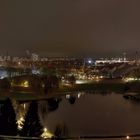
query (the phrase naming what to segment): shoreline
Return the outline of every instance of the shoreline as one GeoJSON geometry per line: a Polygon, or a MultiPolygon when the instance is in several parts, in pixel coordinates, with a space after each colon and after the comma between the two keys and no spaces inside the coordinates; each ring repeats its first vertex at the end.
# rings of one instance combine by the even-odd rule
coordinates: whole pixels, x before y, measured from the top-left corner
{"type": "Polygon", "coordinates": [[[118,93],[123,94],[127,92],[136,92],[140,93],[140,82],[133,82],[129,83],[115,82],[114,83],[110,82],[107,83],[103,82],[96,82],[91,83],[83,84],[78,84],[66,86],[62,86],[62,84],[59,89],[54,90],[51,92],[47,94],[43,93],[33,92],[30,93],[22,91],[11,91],[13,92],[7,91],[0,91],[0,100],[4,100],[8,98],[21,102],[27,101],[40,100],[46,100],[55,97],[59,97],[68,94],[80,92],[95,93],[107,94],[113,92],[114,92],[118,93]]]}

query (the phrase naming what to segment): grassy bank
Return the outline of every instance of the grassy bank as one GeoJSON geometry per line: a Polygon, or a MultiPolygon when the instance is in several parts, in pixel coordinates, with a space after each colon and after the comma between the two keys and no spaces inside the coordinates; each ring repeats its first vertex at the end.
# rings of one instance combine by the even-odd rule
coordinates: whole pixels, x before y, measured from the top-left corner
{"type": "Polygon", "coordinates": [[[77,84],[73,86],[61,86],[58,90],[59,93],[63,92],[67,92],[82,91],[91,91],[89,90],[98,91],[108,91],[112,92],[110,91],[115,92],[124,92],[126,88],[126,84],[124,83],[90,83],[86,84],[77,84]]]}

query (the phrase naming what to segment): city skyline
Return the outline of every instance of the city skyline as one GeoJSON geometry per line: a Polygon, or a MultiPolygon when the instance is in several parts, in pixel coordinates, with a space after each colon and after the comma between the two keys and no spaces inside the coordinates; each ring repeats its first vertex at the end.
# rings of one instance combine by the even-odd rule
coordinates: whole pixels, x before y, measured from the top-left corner
{"type": "Polygon", "coordinates": [[[8,50],[9,55],[15,55],[20,56],[26,55],[26,49],[36,53],[40,55],[49,56],[75,56],[104,57],[108,56],[110,57],[114,56],[119,57],[123,55],[123,52],[126,52],[128,56],[135,56],[137,50],[138,53],[140,43],[140,29],[139,22],[140,24],[139,15],[140,10],[139,7],[140,2],[136,0],[105,0],[87,0],[63,1],[65,0],[57,1],[43,1],[38,2],[37,0],[31,1],[17,1],[19,0],[11,1],[0,1],[0,16],[1,20],[0,27],[0,54],[6,54],[8,50]]]}

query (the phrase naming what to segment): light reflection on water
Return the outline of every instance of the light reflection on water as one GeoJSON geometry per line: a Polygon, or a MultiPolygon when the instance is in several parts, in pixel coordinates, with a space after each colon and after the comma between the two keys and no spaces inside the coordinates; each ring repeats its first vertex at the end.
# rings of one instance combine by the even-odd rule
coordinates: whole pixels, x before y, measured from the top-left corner
{"type": "MultiPolygon", "coordinates": [[[[43,129],[47,132],[51,132],[55,135],[60,136],[82,136],[113,135],[127,135],[140,133],[140,126],[139,122],[140,114],[140,104],[132,102],[128,100],[124,99],[122,94],[110,93],[111,94],[99,93],[89,93],[85,93],[81,92],[83,93],[71,94],[62,97],[39,101],[37,102],[38,106],[34,106],[30,107],[30,103],[20,104],[12,99],[12,105],[16,114],[16,121],[20,121],[17,127],[21,132],[25,124],[30,128],[33,123],[35,128],[37,124],[38,129],[43,133],[43,129]],[[37,117],[32,116],[36,114],[38,115],[38,120],[37,117]],[[28,119],[26,117],[28,114],[28,119]],[[39,123],[41,126],[40,128],[39,123]],[[28,121],[30,122],[24,122],[28,121]]],[[[31,132],[34,133],[36,132],[31,132]]]]}
{"type": "Polygon", "coordinates": [[[13,107],[16,115],[16,119],[17,127],[18,130],[22,130],[25,120],[25,116],[28,110],[29,106],[30,103],[26,103],[20,104],[15,100],[11,100],[12,104],[13,107]]]}
{"type": "Polygon", "coordinates": [[[54,130],[56,126],[56,124],[60,123],[65,124],[68,129],[69,133],[69,135],[116,135],[134,133],[140,133],[140,126],[139,122],[140,114],[140,105],[138,104],[132,104],[131,102],[124,99],[121,94],[117,94],[111,93],[113,94],[108,94],[104,96],[100,94],[87,94],[83,95],[80,99],[76,98],[75,104],[71,105],[64,97],[59,107],[55,112],[49,113],[47,118],[48,124],[48,126],[50,130],[54,130]]]}

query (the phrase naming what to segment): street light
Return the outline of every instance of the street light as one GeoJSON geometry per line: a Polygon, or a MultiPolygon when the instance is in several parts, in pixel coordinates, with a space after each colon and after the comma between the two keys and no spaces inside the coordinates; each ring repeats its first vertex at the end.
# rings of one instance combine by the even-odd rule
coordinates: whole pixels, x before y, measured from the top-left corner
{"type": "Polygon", "coordinates": [[[88,63],[91,64],[93,62],[90,60],[88,60],[88,63]]]}
{"type": "Polygon", "coordinates": [[[126,136],[126,139],[130,139],[130,137],[128,136],[126,136]]]}
{"type": "Polygon", "coordinates": [[[21,65],[21,62],[19,60],[18,65],[21,65]]]}

